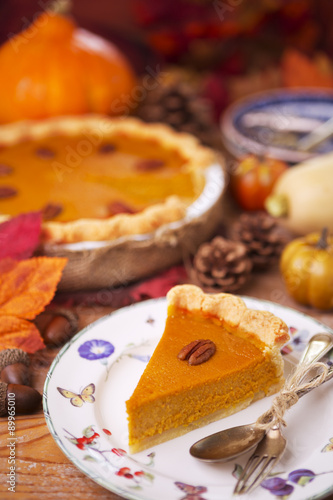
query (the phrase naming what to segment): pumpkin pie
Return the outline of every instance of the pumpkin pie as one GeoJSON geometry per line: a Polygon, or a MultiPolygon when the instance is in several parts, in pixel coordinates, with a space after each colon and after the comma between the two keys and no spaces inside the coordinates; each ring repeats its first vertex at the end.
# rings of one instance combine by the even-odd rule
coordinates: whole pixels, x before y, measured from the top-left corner
{"type": "Polygon", "coordinates": [[[100,116],[65,117],[33,122],[21,122],[0,127],[0,217],[5,218],[31,211],[41,211],[44,218],[42,236],[43,242],[60,244],[87,241],[108,241],[135,234],[145,234],[155,231],[165,224],[180,220],[185,216],[186,210],[201,194],[204,186],[204,169],[214,161],[214,152],[202,146],[193,136],[177,133],[163,124],[146,124],[134,118],[120,118],[116,119],[100,116]]]}
{"type": "Polygon", "coordinates": [[[213,295],[206,294],[194,285],[182,285],[172,288],[167,295],[168,313],[164,333],[155,350],[131,397],[126,403],[128,418],[129,442],[130,452],[135,453],[181,435],[191,430],[232,414],[246,408],[252,402],[277,392],[283,384],[283,360],[279,349],[289,340],[288,328],[283,321],[267,311],[258,311],[247,308],[243,300],[239,297],[224,293],[213,295]]]}

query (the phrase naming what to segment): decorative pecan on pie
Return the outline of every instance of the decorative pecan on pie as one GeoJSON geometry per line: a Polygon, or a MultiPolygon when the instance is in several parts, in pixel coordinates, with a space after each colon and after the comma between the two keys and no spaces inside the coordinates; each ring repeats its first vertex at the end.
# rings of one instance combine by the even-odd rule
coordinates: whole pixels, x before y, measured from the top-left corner
{"type": "Polygon", "coordinates": [[[166,126],[157,124],[149,125],[132,118],[111,119],[99,116],[84,117],[66,117],[36,122],[21,122],[0,127],[0,216],[14,216],[23,212],[42,211],[44,217],[43,238],[44,242],[61,243],[113,240],[123,236],[153,232],[164,224],[180,220],[184,217],[187,207],[197,199],[204,187],[204,169],[214,161],[214,154],[189,135],[176,133],[166,126]]]}
{"type": "Polygon", "coordinates": [[[213,356],[216,351],[216,347],[215,343],[208,339],[205,340],[202,339],[193,341],[189,344],[182,348],[178,355],[178,359],[183,360],[187,360],[190,365],[197,365],[207,361],[213,356]]]}

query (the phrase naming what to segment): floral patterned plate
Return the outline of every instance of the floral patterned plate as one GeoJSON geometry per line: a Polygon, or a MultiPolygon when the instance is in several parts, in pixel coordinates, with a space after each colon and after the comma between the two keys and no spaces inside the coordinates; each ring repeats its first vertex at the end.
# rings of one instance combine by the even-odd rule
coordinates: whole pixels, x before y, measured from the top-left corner
{"type": "MultiPolygon", "coordinates": [[[[139,303],[119,310],[97,321],[76,335],[61,351],[53,362],[45,382],[43,401],[46,422],[56,442],[68,458],[84,473],[99,484],[127,499],[144,500],[231,500],[235,481],[250,455],[244,455],[231,462],[223,464],[202,463],[190,456],[188,450],[195,441],[218,430],[255,421],[259,415],[269,408],[273,397],[259,401],[239,413],[132,456],[127,453],[127,425],[125,402],[131,394],[164,329],[166,314],[166,300],[162,298],[139,303]]],[[[297,500],[323,498],[333,491],[333,389],[330,382],[306,396],[287,412],[285,435],[288,441],[286,452],[274,472],[251,496],[259,500],[273,500],[275,496],[297,500]]],[[[290,328],[292,339],[283,351],[287,371],[298,359],[307,341],[314,333],[331,330],[315,320],[294,310],[269,302],[243,297],[251,308],[269,310],[284,319],[290,328]]],[[[333,363],[333,353],[329,353],[328,363],[333,363]]]]}

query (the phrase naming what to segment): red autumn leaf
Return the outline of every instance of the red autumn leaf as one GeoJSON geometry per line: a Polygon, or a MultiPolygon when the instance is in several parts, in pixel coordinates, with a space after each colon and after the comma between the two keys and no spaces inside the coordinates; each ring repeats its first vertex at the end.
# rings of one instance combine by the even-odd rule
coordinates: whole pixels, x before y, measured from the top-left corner
{"type": "Polygon", "coordinates": [[[0,260],[0,349],[19,347],[27,352],[32,353],[44,347],[44,343],[37,328],[29,320],[33,320],[38,314],[42,312],[52,299],[68,259],[61,258],[37,257],[19,261],[8,259],[0,260]]]}
{"type": "Polygon", "coordinates": [[[181,266],[175,266],[163,272],[157,276],[142,282],[137,285],[135,285],[130,293],[131,296],[134,301],[139,301],[143,299],[150,298],[157,298],[165,296],[168,291],[174,286],[184,281],[187,277],[185,269],[181,266]]]}
{"type": "Polygon", "coordinates": [[[2,259],[10,257],[14,259],[25,259],[31,257],[38,245],[40,236],[42,218],[40,212],[30,212],[12,218],[0,224],[0,259],[2,259]]]}

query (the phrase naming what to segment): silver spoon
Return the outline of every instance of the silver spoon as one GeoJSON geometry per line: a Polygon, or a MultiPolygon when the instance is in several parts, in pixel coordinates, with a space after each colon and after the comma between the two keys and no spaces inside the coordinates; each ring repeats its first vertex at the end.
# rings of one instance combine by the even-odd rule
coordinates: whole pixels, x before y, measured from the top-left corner
{"type": "MultiPolygon", "coordinates": [[[[192,445],[190,449],[190,454],[194,457],[203,461],[212,462],[222,462],[230,460],[254,448],[263,438],[266,432],[254,423],[239,426],[223,430],[203,438],[192,445]]],[[[333,346],[333,334],[327,333],[318,333],[311,338],[301,357],[299,364],[305,364],[309,365],[316,362],[326,354],[333,346]]],[[[310,390],[297,392],[299,398],[310,390]]],[[[333,377],[333,370],[332,370],[326,381],[333,377]]]]}
{"type": "Polygon", "coordinates": [[[333,117],[328,120],[317,127],[312,131],[304,137],[298,141],[297,146],[297,150],[308,152],[332,136],[333,132],[333,117]]]}

